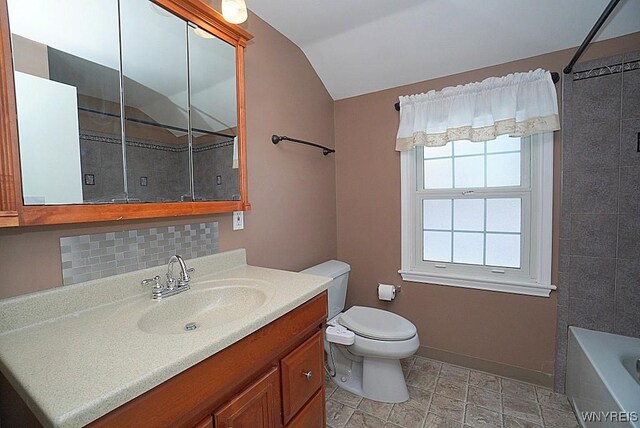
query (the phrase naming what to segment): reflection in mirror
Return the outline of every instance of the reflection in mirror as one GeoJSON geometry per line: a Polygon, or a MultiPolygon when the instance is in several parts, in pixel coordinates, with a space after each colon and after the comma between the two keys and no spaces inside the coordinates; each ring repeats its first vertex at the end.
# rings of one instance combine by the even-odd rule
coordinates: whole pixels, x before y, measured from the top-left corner
{"type": "Polygon", "coordinates": [[[14,69],[24,205],[103,203],[240,200],[237,140],[236,48],[179,18],[148,0],[8,0],[14,69]]]}
{"type": "Polygon", "coordinates": [[[86,202],[107,202],[124,197],[122,150],[120,135],[118,0],[66,0],[63,8],[58,1],[42,0],[8,0],[12,46],[24,205],[53,204],[74,204],[86,202]]]}
{"type": "Polygon", "coordinates": [[[189,28],[189,65],[191,88],[190,102],[193,151],[193,172],[195,200],[240,200],[237,143],[237,123],[235,47],[197,28],[189,28]]]}
{"type": "Polygon", "coordinates": [[[122,69],[124,77],[125,131],[126,147],[127,189],[129,201],[158,202],[192,200],[189,164],[189,91],[187,60],[187,22],[148,1],[140,0],[121,0],[122,69]]]}

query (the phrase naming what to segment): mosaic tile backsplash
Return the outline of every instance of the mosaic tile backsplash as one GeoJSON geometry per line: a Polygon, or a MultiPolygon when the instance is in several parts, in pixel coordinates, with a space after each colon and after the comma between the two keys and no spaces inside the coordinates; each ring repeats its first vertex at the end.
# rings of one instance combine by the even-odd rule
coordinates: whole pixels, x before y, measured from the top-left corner
{"type": "Polygon", "coordinates": [[[63,278],[63,284],[67,285],[101,278],[166,264],[172,255],[178,254],[187,259],[214,254],[218,251],[218,222],[209,222],[183,225],[76,236],[60,238],[63,278]]]}

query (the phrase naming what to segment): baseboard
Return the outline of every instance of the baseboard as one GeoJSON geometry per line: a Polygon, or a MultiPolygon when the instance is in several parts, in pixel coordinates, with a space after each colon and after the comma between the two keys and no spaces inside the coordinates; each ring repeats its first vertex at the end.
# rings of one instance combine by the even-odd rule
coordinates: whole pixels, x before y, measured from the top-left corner
{"type": "Polygon", "coordinates": [[[420,356],[489,373],[522,381],[553,389],[553,374],[546,373],[524,368],[482,359],[424,346],[420,346],[416,354],[420,356]]]}

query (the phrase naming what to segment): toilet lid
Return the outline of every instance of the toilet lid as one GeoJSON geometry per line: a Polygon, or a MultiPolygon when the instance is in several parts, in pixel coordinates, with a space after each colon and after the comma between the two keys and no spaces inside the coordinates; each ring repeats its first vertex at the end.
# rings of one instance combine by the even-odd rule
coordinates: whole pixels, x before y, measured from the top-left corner
{"type": "Polygon", "coordinates": [[[411,322],[404,318],[391,312],[375,308],[354,306],[349,309],[340,315],[340,324],[361,336],[373,339],[397,341],[409,339],[416,335],[417,329],[411,322]]]}

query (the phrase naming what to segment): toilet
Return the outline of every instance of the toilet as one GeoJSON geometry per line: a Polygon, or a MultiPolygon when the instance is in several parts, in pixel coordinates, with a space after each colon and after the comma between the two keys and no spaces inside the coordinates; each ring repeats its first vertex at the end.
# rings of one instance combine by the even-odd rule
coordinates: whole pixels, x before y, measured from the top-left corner
{"type": "Polygon", "coordinates": [[[409,395],[399,359],[410,357],[418,350],[419,342],[416,327],[408,320],[391,312],[370,307],[354,306],[344,311],[350,266],[342,261],[331,260],[302,271],[302,273],[330,277],[332,281],[328,288],[328,319],[325,331],[325,350],[328,370],[339,387],[358,395],[372,400],[390,403],[399,403],[409,400],[409,395]]]}

